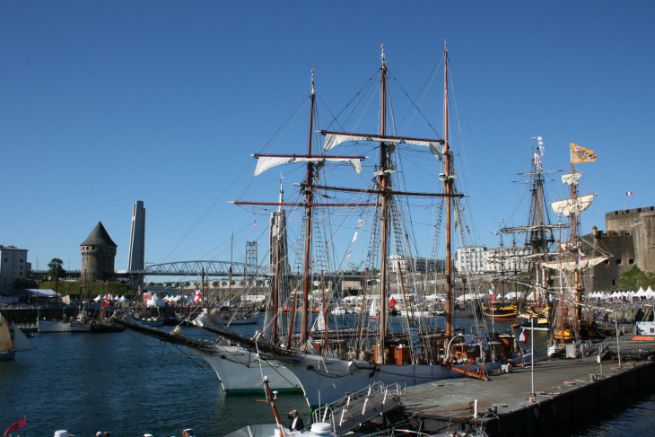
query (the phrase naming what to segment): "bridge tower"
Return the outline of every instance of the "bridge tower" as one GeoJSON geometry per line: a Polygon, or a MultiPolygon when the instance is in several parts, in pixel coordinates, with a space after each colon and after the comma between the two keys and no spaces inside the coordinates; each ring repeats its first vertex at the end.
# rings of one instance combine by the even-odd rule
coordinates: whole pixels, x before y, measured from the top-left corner
{"type": "Polygon", "coordinates": [[[246,257],[245,261],[247,270],[246,274],[253,273],[257,270],[253,268],[258,265],[258,241],[246,241],[246,257]]]}

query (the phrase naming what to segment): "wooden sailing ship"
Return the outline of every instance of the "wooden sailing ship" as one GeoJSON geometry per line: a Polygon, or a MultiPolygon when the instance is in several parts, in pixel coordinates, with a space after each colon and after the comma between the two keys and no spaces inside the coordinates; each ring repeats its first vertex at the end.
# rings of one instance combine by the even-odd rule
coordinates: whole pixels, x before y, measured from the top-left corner
{"type": "MultiPolygon", "coordinates": [[[[525,238],[524,246],[527,250],[520,257],[522,262],[527,263],[527,278],[528,290],[513,302],[514,314],[520,326],[527,327],[531,326],[543,330],[547,330],[550,323],[550,310],[548,288],[551,278],[550,271],[542,268],[542,262],[552,259],[553,246],[555,241],[554,232],[558,229],[568,227],[561,224],[557,225],[552,224],[547,207],[547,198],[544,186],[546,176],[554,172],[543,169],[542,160],[544,153],[544,146],[543,137],[536,135],[534,145],[531,149],[531,168],[529,172],[518,174],[524,177],[529,177],[528,181],[521,181],[529,184],[531,197],[527,225],[512,227],[503,227],[498,232],[501,236],[523,234],[525,238]]],[[[513,278],[518,283],[521,278],[513,278]]]]}
{"type": "Polygon", "coordinates": [[[583,174],[575,169],[575,163],[594,162],[597,156],[589,149],[583,148],[572,143],[570,147],[571,159],[570,172],[562,175],[562,182],[569,186],[569,198],[551,203],[554,212],[569,219],[569,238],[567,242],[562,241],[560,231],[557,260],[542,263],[542,267],[559,272],[557,277],[559,286],[552,292],[555,303],[552,314],[550,343],[548,351],[549,355],[556,355],[565,349],[566,344],[589,338],[593,330],[593,320],[584,320],[583,315],[582,295],[585,289],[584,280],[585,272],[594,266],[606,260],[607,256],[597,256],[589,257],[584,254],[587,248],[583,247],[583,241],[579,236],[579,229],[580,216],[592,203],[596,193],[580,195],[577,189],[583,174]]]}
{"type": "MultiPolygon", "coordinates": [[[[504,344],[479,336],[467,336],[455,332],[453,323],[454,289],[452,258],[452,231],[456,206],[454,200],[464,196],[456,191],[453,158],[449,142],[448,115],[448,52],[444,49],[444,139],[390,135],[387,128],[388,106],[388,72],[385,54],[382,49],[380,73],[380,117],[378,134],[321,130],[324,140],[323,151],[328,152],[342,144],[363,142],[374,146],[380,154],[372,189],[321,185],[316,178],[315,165],[320,162],[350,162],[356,169],[363,156],[318,155],[312,149],[313,116],[310,115],[310,130],[308,152],[304,155],[254,155],[258,160],[256,174],[281,163],[306,162],[306,177],[302,186],[304,202],[262,202],[240,201],[233,203],[243,205],[304,208],[304,266],[302,276],[302,303],[293,291],[285,303],[281,298],[280,270],[282,265],[279,255],[272,255],[277,258],[273,283],[270,349],[272,355],[261,354],[264,359],[276,358],[298,378],[310,407],[337,399],[345,392],[360,389],[374,382],[412,385],[443,378],[465,375],[483,378],[489,365],[487,354],[490,349],[506,348],[504,344]],[[370,285],[376,292],[377,307],[370,318],[364,316],[371,313],[363,304],[357,326],[359,334],[347,348],[328,348],[325,341],[330,337],[326,330],[323,334],[324,342],[319,352],[312,344],[309,323],[309,296],[312,219],[314,207],[375,207],[379,251],[375,258],[379,260],[379,268],[370,271],[370,285]],[[389,301],[392,275],[389,263],[392,230],[395,237],[403,233],[396,225],[397,199],[403,197],[443,199],[445,214],[445,328],[441,330],[420,325],[415,329],[408,317],[402,319],[402,331],[391,329],[389,301]],[[410,146],[429,150],[432,156],[444,163],[439,175],[444,192],[417,192],[397,189],[391,176],[396,170],[393,156],[398,148],[410,146]],[[375,202],[349,203],[319,203],[314,200],[315,190],[327,192],[367,195],[374,198],[375,202]],[[280,319],[283,305],[290,308],[286,330],[282,332],[276,321],[280,319]],[[301,315],[300,326],[294,320],[297,307],[301,315]]],[[[400,269],[395,284],[403,295],[408,289],[400,269]]],[[[272,253],[279,254],[282,246],[273,240],[272,253]]],[[[313,85],[310,97],[312,112],[314,107],[313,85]]]]}

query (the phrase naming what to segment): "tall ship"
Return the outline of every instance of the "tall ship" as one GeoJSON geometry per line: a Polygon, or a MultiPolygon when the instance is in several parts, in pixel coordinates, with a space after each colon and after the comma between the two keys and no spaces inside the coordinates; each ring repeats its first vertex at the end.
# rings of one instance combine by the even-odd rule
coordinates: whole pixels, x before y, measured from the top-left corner
{"type": "MultiPolygon", "coordinates": [[[[519,293],[513,293],[514,300],[510,302],[504,302],[504,307],[499,311],[491,311],[487,308],[484,316],[499,318],[511,317],[516,318],[519,324],[524,327],[530,326],[534,329],[547,330],[550,324],[550,311],[548,287],[551,279],[551,270],[542,268],[542,263],[552,259],[555,240],[554,232],[568,227],[568,224],[552,224],[549,211],[547,197],[544,187],[546,177],[555,172],[546,170],[542,166],[545,147],[543,137],[536,135],[534,145],[531,149],[531,170],[518,176],[530,178],[519,182],[528,184],[530,188],[530,205],[526,226],[502,227],[498,232],[499,236],[511,235],[514,242],[517,235],[524,235],[523,251],[514,250],[510,252],[511,262],[515,265],[521,265],[522,270],[527,270],[527,275],[513,277],[512,280],[523,287],[527,287],[526,291],[519,293]]],[[[505,256],[497,261],[504,264],[508,261],[505,256]]]]}
{"type": "MultiPolygon", "coordinates": [[[[554,302],[551,318],[551,329],[548,353],[552,356],[566,352],[569,345],[591,337],[594,333],[593,320],[583,315],[582,295],[585,290],[585,273],[595,266],[607,260],[607,256],[587,256],[593,248],[585,246],[585,241],[579,237],[580,215],[590,207],[596,194],[579,194],[579,186],[583,173],[576,170],[575,164],[595,162],[597,158],[592,150],[570,143],[570,171],[561,177],[563,183],[569,187],[569,198],[550,203],[553,211],[560,216],[568,219],[568,240],[563,240],[561,231],[558,232],[558,248],[555,261],[543,262],[542,266],[555,272],[557,286],[550,291],[554,302]]],[[[567,354],[574,352],[569,349],[567,354]]]]}
{"type": "MultiPolygon", "coordinates": [[[[456,219],[461,224],[461,209],[455,201],[464,196],[456,190],[452,150],[449,141],[448,114],[448,52],[444,48],[444,139],[436,139],[390,134],[388,126],[390,115],[388,85],[389,78],[386,56],[382,48],[379,74],[380,104],[379,132],[368,133],[322,130],[324,153],[341,146],[366,144],[378,157],[372,188],[332,186],[317,181],[317,163],[348,162],[359,172],[363,156],[319,155],[312,150],[312,119],[311,115],[308,153],[303,155],[256,155],[258,170],[284,163],[306,162],[306,177],[301,185],[303,201],[295,203],[235,201],[239,205],[299,207],[304,209],[303,270],[285,303],[281,301],[280,275],[276,274],[273,283],[272,317],[264,329],[272,332],[262,359],[276,359],[298,378],[308,403],[312,407],[334,401],[347,392],[357,391],[373,383],[413,385],[440,379],[467,375],[484,379],[486,370],[499,364],[490,360],[490,354],[508,358],[513,339],[496,337],[481,330],[472,335],[456,332],[453,319],[455,285],[452,265],[453,229],[456,219]],[[361,307],[351,330],[329,330],[327,320],[323,320],[324,331],[313,336],[310,291],[312,272],[312,218],[316,208],[374,208],[368,255],[367,280],[361,307]],[[439,215],[437,220],[445,223],[445,300],[444,304],[445,326],[441,327],[413,315],[419,312],[411,310],[417,294],[410,273],[391,264],[392,255],[404,259],[410,252],[409,232],[402,220],[407,203],[400,199],[440,199],[446,216],[439,215]],[[444,192],[420,192],[398,188],[403,182],[400,153],[411,151],[429,154],[431,162],[444,164],[433,176],[437,175],[444,192]],[[336,193],[364,196],[371,200],[360,202],[315,202],[316,194],[329,199],[336,193]],[[402,299],[406,314],[391,320],[395,302],[402,299]],[[320,349],[316,347],[315,336],[323,339],[320,349]]],[[[276,243],[270,248],[273,253],[280,253],[280,247],[276,243]]],[[[228,337],[247,343],[237,335],[225,333],[228,337]]],[[[279,261],[274,266],[278,274],[282,267],[279,261]]]]}
{"type": "Polygon", "coordinates": [[[378,133],[366,133],[316,129],[316,96],[313,77],[309,97],[310,114],[306,153],[256,154],[255,177],[280,165],[300,165],[303,171],[298,200],[285,200],[281,189],[276,201],[237,200],[233,204],[252,209],[275,209],[271,217],[270,240],[271,293],[264,326],[253,338],[246,338],[225,327],[211,326],[224,339],[218,344],[208,344],[183,338],[179,333],[148,332],[167,340],[195,346],[217,372],[226,390],[232,381],[239,381],[240,387],[261,387],[263,376],[269,376],[270,388],[278,390],[269,375],[284,376],[288,383],[300,385],[309,406],[314,407],[337,400],[347,392],[355,392],[375,383],[413,385],[445,378],[467,376],[486,379],[486,372],[512,357],[515,340],[511,335],[501,335],[485,329],[484,319],[474,319],[471,334],[456,328],[454,317],[455,283],[452,260],[454,228],[458,230],[464,245],[463,207],[457,203],[464,195],[457,189],[449,131],[448,84],[448,50],[443,51],[444,87],[443,114],[444,138],[430,138],[401,135],[395,133],[388,88],[389,76],[386,56],[382,48],[379,75],[379,108],[378,133]],[[363,283],[356,314],[331,313],[344,299],[338,293],[340,278],[328,264],[321,264],[327,248],[337,245],[328,231],[322,232],[317,218],[323,214],[324,223],[337,215],[358,217],[352,211],[369,211],[357,219],[354,234],[344,257],[347,261],[365,221],[370,228],[363,283]],[[418,250],[417,239],[411,227],[412,215],[409,200],[428,203],[435,209],[435,240],[441,240],[437,230],[444,228],[443,286],[423,280],[426,276],[417,275],[411,261],[418,250]],[[377,157],[370,186],[349,187],[327,184],[327,168],[336,165],[346,166],[357,175],[363,172],[364,155],[333,154],[335,148],[344,146],[365,148],[377,157]],[[405,188],[406,180],[415,175],[404,171],[404,157],[413,153],[417,157],[441,192],[417,191],[405,188]],[[288,224],[285,209],[302,211],[295,259],[296,271],[291,273],[286,237],[288,224]],[[443,309],[443,320],[430,316],[422,309],[438,303],[443,309]],[[323,136],[322,152],[316,151],[316,134],[323,136]],[[324,278],[325,272],[331,272],[330,285],[324,278]],[[350,196],[343,201],[337,196],[350,196]],[[226,345],[227,340],[239,345],[226,345]]]}

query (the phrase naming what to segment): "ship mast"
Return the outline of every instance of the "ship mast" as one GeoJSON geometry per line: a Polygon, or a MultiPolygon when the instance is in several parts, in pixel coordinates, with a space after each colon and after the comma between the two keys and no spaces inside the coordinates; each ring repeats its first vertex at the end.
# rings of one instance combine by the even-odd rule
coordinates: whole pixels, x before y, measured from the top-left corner
{"type": "Polygon", "coordinates": [[[449,123],[448,100],[448,56],[447,45],[444,44],[443,58],[444,62],[443,118],[444,134],[444,146],[443,150],[444,162],[444,171],[441,177],[444,184],[444,191],[446,199],[446,291],[445,312],[446,324],[445,341],[448,342],[453,333],[453,291],[452,268],[452,200],[451,196],[453,189],[453,183],[454,177],[451,173],[452,165],[452,158],[449,145],[449,123]]]}
{"type": "MultiPolygon", "coordinates": [[[[307,327],[309,315],[309,295],[310,277],[309,273],[310,267],[311,236],[312,228],[312,208],[314,189],[313,184],[314,180],[314,163],[308,160],[306,172],[306,180],[304,188],[305,202],[305,239],[303,285],[303,308],[302,317],[301,340],[302,344],[306,343],[308,331],[307,327]]],[[[308,134],[308,155],[312,155],[313,125],[315,102],[314,72],[312,69],[311,76],[310,107],[310,116],[308,134]]]]}
{"type": "Polygon", "coordinates": [[[274,265],[273,295],[272,310],[272,327],[271,340],[273,344],[277,344],[279,339],[278,328],[279,297],[280,293],[281,273],[281,269],[283,260],[281,258],[281,240],[283,233],[283,215],[282,204],[284,200],[283,179],[284,178],[280,177],[279,202],[280,206],[278,208],[274,231],[277,232],[274,241],[275,246],[274,265]]]}
{"type": "Polygon", "coordinates": [[[549,243],[553,242],[552,232],[549,236],[550,222],[545,205],[546,201],[543,188],[544,180],[544,171],[541,164],[541,152],[543,145],[543,140],[541,136],[536,137],[537,146],[532,158],[532,183],[531,192],[532,196],[528,224],[530,228],[526,244],[532,247],[534,253],[540,253],[545,256],[548,252],[549,243]]]}
{"type": "MultiPolygon", "coordinates": [[[[383,140],[380,144],[380,167],[378,171],[377,187],[380,193],[381,219],[381,255],[380,278],[380,321],[378,331],[379,335],[378,340],[376,362],[383,365],[385,361],[385,353],[384,353],[387,322],[386,300],[387,294],[387,268],[388,246],[388,224],[389,214],[388,207],[391,199],[391,195],[389,190],[391,185],[389,176],[388,147],[383,140]]],[[[383,138],[386,133],[386,104],[387,70],[386,59],[383,45],[381,45],[381,65],[380,70],[381,74],[380,85],[381,110],[380,115],[380,134],[383,138]]]]}
{"type": "MultiPolygon", "coordinates": [[[[305,209],[305,219],[304,266],[303,270],[302,323],[300,334],[301,341],[305,344],[308,337],[310,275],[312,218],[312,208],[317,207],[371,207],[377,205],[373,203],[314,203],[314,196],[316,172],[316,164],[335,163],[349,163],[358,175],[361,171],[361,161],[367,158],[363,156],[329,155],[312,153],[314,126],[315,98],[314,73],[312,69],[311,78],[310,105],[310,116],[308,134],[308,154],[254,154],[253,158],[257,159],[256,176],[278,165],[302,162],[306,163],[306,178],[301,186],[304,193],[304,198],[302,202],[284,202],[281,194],[278,202],[256,201],[231,201],[234,205],[263,206],[276,206],[280,215],[283,207],[301,207],[305,209]]],[[[287,348],[291,348],[298,300],[298,293],[294,292],[294,301],[289,314],[288,333],[286,344],[287,348]]],[[[286,250],[281,248],[276,265],[286,256],[286,250]]],[[[271,247],[271,253],[276,253],[278,249],[271,247]]],[[[277,293],[279,305],[279,284],[277,284],[277,293]]]]}
{"type": "Polygon", "coordinates": [[[550,220],[547,210],[545,206],[546,202],[544,191],[544,171],[542,165],[541,158],[543,151],[543,138],[540,136],[535,136],[536,146],[532,159],[532,183],[531,192],[532,196],[530,210],[529,222],[530,231],[527,237],[526,245],[529,245],[531,249],[530,255],[541,255],[538,259],[531,258],[530,265],[531,283],[534,284],[533,289],[533,298],[537,297],[537,291],[544,290],[548,283],[548,279],[544,271],[539,282],[539,270],[541,266],[539,261],[545,261],[549,252],[549,245],[554,242],[550,220]]]}
{"type": "MultiPolygon", "coordinates": [[[[570,237],[572,248],[575,252],[575,267],[573,281],[574,279],[575,297],[575,318],[573,322],[573,326],[575,333],[575,338],[580,340],[580,322],[582,313],[581,300],[581,295],[583,291],[581,278],[580,259],[580,251],[578,247],[578,220],[577,213],[570,214],[570,237]]],[[[573,203],[577,205],[577,200],[578,196],[577,191],[577,183],[570,183],[570,197],[573,203]]],[[[575,174],[575,169],[574,164],[571,159],[570,169],[572,177],[573,178],[575,174]]]]}

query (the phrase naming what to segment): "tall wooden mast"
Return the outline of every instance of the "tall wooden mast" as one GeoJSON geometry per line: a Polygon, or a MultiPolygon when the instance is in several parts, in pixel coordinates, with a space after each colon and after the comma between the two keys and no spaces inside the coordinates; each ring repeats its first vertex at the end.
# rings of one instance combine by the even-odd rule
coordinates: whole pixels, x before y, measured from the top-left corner
{"type": "Polygon", "coordinates": [[[273,282],[272,317],[273,322],[272,327],[271,340],[273,344],[277,344],[279,340],[278,326],[279,322],[278,318],[280,295],[281,269],[283,260],[281,258],[281,240],[283,233],[286,223],[283,223],[283,215],[282,204],[284,201],[283,179],[281,176],[280,178],[279,201],[280,205],[277,212],[277,219],[274,224],[277,227],[272,231],[276,232],[274,243],[275,247],[270,249],[275,251],[274,254],[274,275],[273,282]]]}
{"type": "MultiPolygon", "coordinates": [[[[580,265],[580,251],[578,245],[578,212],[576,209],[570,216],[570,240],[572,247],[569,249],[573,251],[575,258],[574,282],[575,290],[575,303],[573,327],[576,339],[580,339],[580,322],[582,313],[581,300],[581,295],[584,290],[583,289],[580,265]]],[[[570,184],[570,197],[573,203],[577,205],[577,200],[578,196],[577,189],[577,182],[570,184]]],[[[575,167],[571,158],[570,170],[573,179],[575,176],[575,167]]]]}
{"type": "MultiPolygon", "coordinates": [[[[306,177],[306,181],[304,186],[305,204],[305,239],[304,262],[303,287],[303,305],[301,335],[302,344],[306,343],[308,331],[309,306],[310,270],[311,237],[312,227],[312,212],[314,176],[314,162],[307,162],[306,177]]],[[[312,69],[311,76],[310,107],[310,115],[308,135],[308,155],[312,155],[313,131],[313,122],[315,102],[314,72],[312,69]]]]}
{"type": "MultiPolygon", "coordinates": [[[[381,220],[381,249],[380,272],[380,301],[379,305],[380,309],[379,326],[378,330],[379,334],[376,361],[377,363],[384,364],[385,359],[384,354],[386,330],[387,326],[387,313],[386,309],[387,299],[387,275],[389,208],[390,195],[389,191],[390,187],[388,152],[388,146],[383,140],[380,144],[380,166],[378,173],[377,185],[380,192],[381,220]]],[[[385,137],[386,131],[386,106],[387,70],[386,59],[383,45],[381,45],[381,63],[380,96],[381,100],[380,123],[380,135],[385,137]]]]}
{"type": "Polygon", "coordinates": [[[451,175],[452,161],[449,144],[449,123],[448,100],[448,53],[446,43],[443,51],[444,67],[443,114],[444,138],[444,147],[443,151],[444,161],[444,171],[442,178],[444,185],[444,192],[446,197],[446,290],[445,312],[446,324],[446,342],[453,335],[453,297],[452,260],[452,237],[451,233],[452,223],[452,200],[453,176],[451,175]]]}

